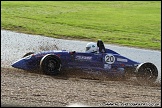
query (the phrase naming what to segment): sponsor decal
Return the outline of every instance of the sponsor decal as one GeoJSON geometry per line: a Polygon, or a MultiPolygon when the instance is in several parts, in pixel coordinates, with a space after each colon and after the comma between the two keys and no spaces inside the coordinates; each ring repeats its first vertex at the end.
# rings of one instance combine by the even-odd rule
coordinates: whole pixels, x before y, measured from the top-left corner
{"type": "Polygon", "coordinates": [[[91,60],[93,58],[90,56],[77,56],[76,55],[75,60],[91,60]]]}
{"type": "Polygon", "coordinates": [[[132,67],[132,65],[128,64],[124,65],[127,66],[132,67]]]}
{"type": "Polygon", "coordinates": [[[109,64],[104,64],[104,69],[111,69],[111,65],[109,64]]]}
{"type": "Polygon", "coordinates": [[[128,62],[128,60],[127,59],[117,58],[117,61],[124,62],[128,62]]]}
{"type": "Polygon", "coordinates": [[[111,54],[107,54],[105,57],[105,62],[109,64],[113,64],[115,61],[115,57],[111,54]]]}

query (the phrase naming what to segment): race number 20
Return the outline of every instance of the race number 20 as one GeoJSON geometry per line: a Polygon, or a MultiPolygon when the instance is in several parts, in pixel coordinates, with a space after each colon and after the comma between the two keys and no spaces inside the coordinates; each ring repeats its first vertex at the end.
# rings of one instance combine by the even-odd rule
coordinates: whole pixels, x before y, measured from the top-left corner
{"type": "Polygon", "coordinates": [[[109,64],[113,64],[115,61],[115,57],[111,54],[107,54],[105,57],[105,62],[109,64]]]}

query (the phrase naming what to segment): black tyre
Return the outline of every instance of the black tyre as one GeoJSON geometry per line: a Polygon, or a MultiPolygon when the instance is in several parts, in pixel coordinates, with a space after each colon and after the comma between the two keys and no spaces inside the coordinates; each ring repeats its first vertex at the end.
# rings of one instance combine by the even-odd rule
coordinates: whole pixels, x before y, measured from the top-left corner
{"type": "Polygon", "coordinates": [[[150,63],[143,63],[139,65],[136,69],[136,77],[138,81],[138,82],[143,83],[148,83],[146,84],[153,83],[156,81],[156,80],[158,76],[158,72],[157,68],[154,64],[150,63]]]}
{"type": "Polygon", "coordinates": [[[60,57],[58,57],[55,55],[46,55],[41,59],[40,64],[41,71],[45,74],[50,75],[57,75],[60,71],[61,66],[61,62],[59,58],[60,57]]]}
{"type": "Polygon", "coordinates": [[[29,52],[27,53],[22,57],[25,57],[30,55],[35,53],[33,52],[29,52]]]}

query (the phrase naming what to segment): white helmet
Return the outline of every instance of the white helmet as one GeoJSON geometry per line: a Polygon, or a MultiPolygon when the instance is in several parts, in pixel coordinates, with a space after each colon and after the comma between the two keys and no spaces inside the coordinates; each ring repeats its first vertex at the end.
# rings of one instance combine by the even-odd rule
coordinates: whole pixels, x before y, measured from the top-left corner
{"type": "Polygon", "coordinates": [[[97,44],[93,42],[89,42],[86,46],[86,53],[93,53],[98,51],[98,49],[97,44]]]}

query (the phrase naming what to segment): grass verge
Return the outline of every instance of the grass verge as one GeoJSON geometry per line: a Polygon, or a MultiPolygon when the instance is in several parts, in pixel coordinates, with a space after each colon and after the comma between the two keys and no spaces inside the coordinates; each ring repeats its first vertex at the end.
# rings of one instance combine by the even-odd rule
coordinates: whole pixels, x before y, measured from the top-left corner
{"type": "Polygon", "coordinates": [[[11,30],[26,33],[43,35],[51,37],[59,38],[74,39],[94,41],[101,39],[106,43],[111,44],[115,44],[150,49],[161,50],[161,2],[159,1],[38,1],[1,1],[1,29],[11,30]]]}

